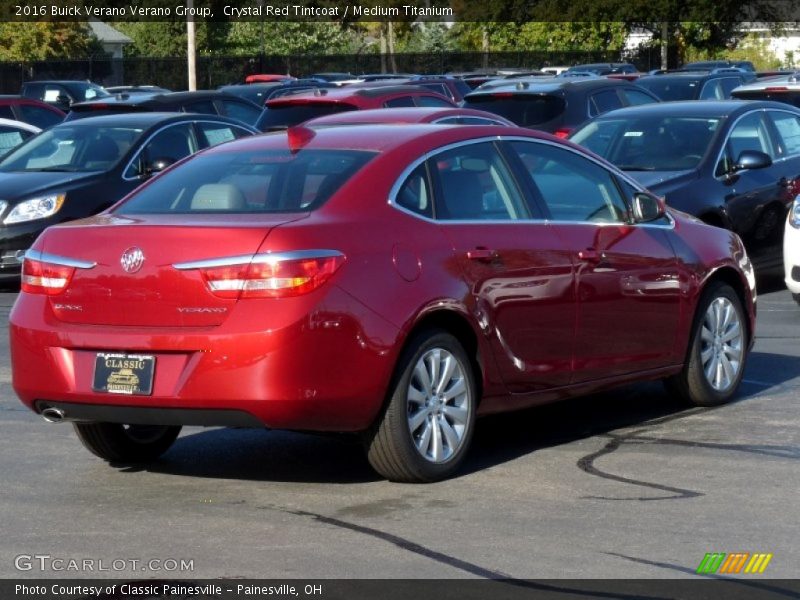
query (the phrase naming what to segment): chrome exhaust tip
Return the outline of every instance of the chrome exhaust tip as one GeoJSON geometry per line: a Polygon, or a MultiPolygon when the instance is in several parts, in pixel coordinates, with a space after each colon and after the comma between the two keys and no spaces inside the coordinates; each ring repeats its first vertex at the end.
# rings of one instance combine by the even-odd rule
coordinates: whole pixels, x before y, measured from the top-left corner
{"type": "Polygon", "coordinates": [[[49,407],[42,410],[41,415],[44,420],[49,423],[59,423],[65,421],[65,414],[63,410],[53,407],[49,407]]]}

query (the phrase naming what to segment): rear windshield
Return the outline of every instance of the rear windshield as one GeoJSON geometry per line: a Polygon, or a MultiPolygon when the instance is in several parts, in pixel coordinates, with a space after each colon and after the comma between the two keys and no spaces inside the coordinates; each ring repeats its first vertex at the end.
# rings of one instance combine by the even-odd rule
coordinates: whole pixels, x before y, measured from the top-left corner
{"type": "Polygon", "coordinates": [[[301,150],[294,154],[286,149],[243,152],[227,152],[196,156],[177,168],[166,173],[147,185],[113,212],[125,215],[137,214],[256,213],[303,212],[317,209],[374,156],[373,152],[345,150],[301,150]]]}
{"type": "Polygon", "coordinates": [[[701,85],[699,80],[685,79],[663,79],[658,76],[650,78],[640,78],[636,83],[652,92],[663,101],[693,100],[697,98],[701,85]]]}
{"type": "Polygon", "coordinates": [[[786,103],[800,108],[800,89],[791,91],[773,91],[759,90],[736,92],[732,97],[748,100],[768,100],[786,103]]]}
{"type": "Polygon", "coordinates": [[[137,105],[109,103],[100,103],[96,105],[73,106],[63,121],[72,121],[89,117],[102,116],[135,112],[145,112],[149,109],[137,105]]]}
{"type": "Polygon", "coordinates": [[[310,119],[322,116],[355,110],[356,106],[344,103],[295,103],[281,104],[269,107],[264,110],[256,123],[256,128],[263,131],[281,130],[304,122],[310,119]]]}
{"type": "Polygon", "coordinates": [[[496,94],[481,94],[465,99],[464,107],[488,111],[502,116],[523,127],[539,125],[552,120],[562,114],[565,108],[565,101],[557,96],[525,94],[502,95],[496,94]]]}

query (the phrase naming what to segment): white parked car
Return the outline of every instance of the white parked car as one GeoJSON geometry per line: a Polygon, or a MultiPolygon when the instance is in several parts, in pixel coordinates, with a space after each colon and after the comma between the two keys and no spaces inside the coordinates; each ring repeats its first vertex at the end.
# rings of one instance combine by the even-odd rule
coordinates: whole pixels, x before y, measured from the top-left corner
{"type": "Polygon", "coordinates": [[[40,128],[24,122],[5,118],[0,118],[0,158],[27,139],[40,132],[40,128]]]}
{"type": "Polygon", "coordinates": [[[794,201],[788,215],[784,238],[784,252],[785,282],[795,301],[800,305],[800,195],[794,201]]]}

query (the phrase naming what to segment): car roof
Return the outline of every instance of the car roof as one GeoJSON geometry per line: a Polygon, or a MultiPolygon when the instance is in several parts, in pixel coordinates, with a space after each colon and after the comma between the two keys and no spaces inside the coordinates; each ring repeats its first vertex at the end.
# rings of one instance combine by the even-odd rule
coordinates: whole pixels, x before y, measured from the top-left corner
{"type": "MultiPolygon", "coordinates": [[[[221,90],[202,90],[189,92],[151,93],[144,92],[129,95],[125,93],[115,95],[110,97],[100,98],[74,104],[73,107],[79,107],[90,106],[94,104],[107,104],[112,103],[122,105],[138,106],[169,105],[188,101],[222,99],[228,99],[249,102],[239,96],[221,90]]],[[[250,102],[254,106],[258,108],[256,104],[250,102]]]]}
{"type": "Polygon", "coordinates": [[[497,81],[487,88],[473,90],[467,97],[480,94],[486,94],[514,92],[521,93],[546,93],[561,90],[590,90],[598,88],[620,86],[631,86],[627,81],[597,77],[577,78],[547,77],[532,77],[497,81]]]}
{"type": "Polygon", "coordinates": [[[354,124],[428,123],[438,119],[450,117],[470,117],[485,118],[501,122],[508,122],[510,127],[515,125],[499,115],[478,110],[465,108],[415,107],[404,107],[402,108],[386,108],[351,111],[318,117],[305,124],[311,127],[317,126],[354,124]]]}
{"type": "Polygon", "coordinates": [[[379,98],[383,96],[403,93],[418,95],[441,95],[421,87],[409,85],[380,85],[367,87],[351,88],[347,87],[339,88],[324,88],[310,92],[270,99],[265,105],[272,106],[285,104],[318,102],[323,103],[336,103],[369,98],[379,98]]]}
{"type": "Polygon", "coordinates": [[[709,118],[729,116],[755,109],[775,108],[785,110],[788,106],[780,102],[736,100],[689,100],[685,101],[664,102],[625,107],[608,112],[595,118],[604,119],[609,117],[630,116],[664,115],[694,117],[709,118]]]}
{"type": "MultiPolygon", "coordinates": [[[[223,122],[251,129],[252,128],[238,121],[218,115],[199,113],[153,112],[127,112],[114,114],[90,117],[64,122],[64,126],[112,125],[122,127],[132,127],[147,128],[164,123],[197,120],[211,120],[223,122]]],[[[58,127],[63,124],[53,126],[58,127]]]]}
{"type": "Polygon", "coordinates": [[[203,153],[228,151],[237,152],[287,148],[289,136],[301,131],[309,134],[303,149],[331,149],[368,151],[384,153],[408,146],[415,148],[419,151],[427,151],[436,147],[465,140],[484,139],[492,139],[500,135],[510,135],[535,139],[557,140],[552,136],[546,133],[515,127],[477,125],[465,127],[456,127],[449,125],[417,124],[394,125],[390,124],[376,124],[367,126],[359,125],[345,125],[338,127],[327,127],[312,129],[300,126],[283,131],[243,138],[207,150],[203,153]]]}

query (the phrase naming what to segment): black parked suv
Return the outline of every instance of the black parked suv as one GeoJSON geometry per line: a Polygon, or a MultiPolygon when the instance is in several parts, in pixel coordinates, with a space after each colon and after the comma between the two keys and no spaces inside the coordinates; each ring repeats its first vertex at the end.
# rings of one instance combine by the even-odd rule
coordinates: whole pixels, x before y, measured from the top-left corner
{"type": "Polygon", "coordinates": [[[626,106],[659,102],[658,96],[627,81],[609,79],[589,75],[585,78],[544,78],[540,77],[502,82],[490,82],[466,96],[463,107],[493,112],[500,115],[521,126],[548,132],[564,138],[576,127],[585,121],[609,111],[626,106]]]}
{"type": "Polygon", "coordinates": [[[122,94],[93,101],[74,104],[65,121],[70,121],[86,117],[133,112],[182,112],[226,116],[240,121],[252,126],[261,114],[262,108],[240,97],[220,91],[196,91],[194,92],[175,92],[163,94],[122,94]]]}
{"type": "Polygon", "coordinates": [[[738,68],[731,67],[708,70],[687,70],[665,71],[641,77],[637,81],[637,85],[647,89],[664,101],[695,100],[721,100],[730,98],[733,89],[755,79],[755,73],[738,68]]]}
{"type": "Polygon", "coordinates": [[[782,240],[786,216],[800,183],[800,109],[774,102],[728,100],[672,102],[621,109],[599,117],[573,133],[570,139],[610,161],[652,192],[664,197],[669,205],[693,215],[710,224],[733,230],[742,238],[753,262],[760,269],[782,268],[782,240]]]}
{"type": "Polygon", "coordinates": [[[72,104],[97,99],[110,97],[112,95],[102,87],[89,81],[71,80],[44,80],[40,81],[31,81],[23,83],[20,92],[22,96],[42,101],[67,113],[71,108],[72,104]]]}

